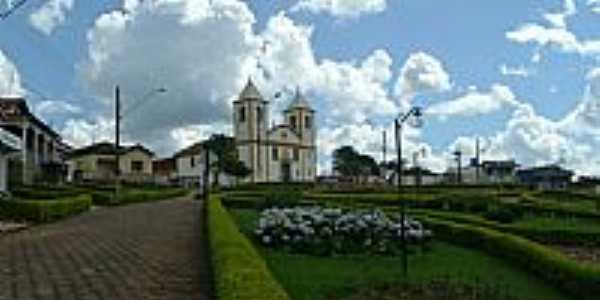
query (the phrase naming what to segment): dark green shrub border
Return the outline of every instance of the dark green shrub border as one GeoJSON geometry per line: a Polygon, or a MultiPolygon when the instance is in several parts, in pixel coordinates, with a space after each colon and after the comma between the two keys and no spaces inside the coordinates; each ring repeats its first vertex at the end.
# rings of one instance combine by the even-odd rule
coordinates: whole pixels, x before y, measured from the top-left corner
{"type": "Polygon", "coordinates": [[[35,222],[48,222],[53,221],[89,210],[92,203],[90,195],[81,195],[76,197],[63,199],[39,200],[0,200],[0,216],[11,219],[18,220],[25,220],[35,222]]]}
{"type": "Polygon", "coordinates": [[[190,191],[183,189],[153,190],[124,189],[120,193],[118,198],[115,198],[114,191],[96,191],[91,194],[94,205],[105,206],[112,206],[129,204],[162,200],[186,196],[190,191]]]}
{"type": "Polygon", "coordinates": [[[508,260],[535,274],[550,283],[556,285],[564,291],[584,299],[595,300],[600,292],[600,267],[579,263],[570,259],[561,253],[521,237],[485,228],[425,217],[421,219],[431,227],[438,237],[451,243],[460,244],[464,246],[481,250],[491,254],[508,260]]]}
{"type": "Polygon", "coordinates": [[[14,197],[19,199],[28,200],[44,199],[46,200],[64,198],[70,198],[79,196],[79,195],[87,193],[89,191],[87,189],[75,187],[55,187],[33,186],[27,187],[20,187],[12,190],[11,193],[14,197]]]}
{"type": "Polygon", "coordinates": [[[584,232],[573,229],[551,229],[523,228],[516,225],[508,225],[468,215],[462,215],[454,213],[427,211],[415,211],[426,216],[433,218],[474,225],[488,228],[504,232],[515,234],[541,243],[582,246],[600,246],[600,233],[588,232],[584,232]]]}
{"type": "Polygon", "coordinates": [[[313,183],[294,182],[290,183],[256,183],[252,184],[252,183],[237,185],[230,187],[221,187],[221,191],[269,191],[273,189],[284,188],[297,190],[304,191],[313,189],[316,185],[313,183]]]}
{"type": "Polygon", "coordinates": [[[208,209],[209,234],[215,277],[215,283],[217,299],[222,300],[253,300],[258,299],[281,300],[289,300],[289,297],[281,285],[274,278],[265,262],[251,243],[240,231],[230,215],[222,205],[219,197],[214,195],[209,198],[208,209]]]}

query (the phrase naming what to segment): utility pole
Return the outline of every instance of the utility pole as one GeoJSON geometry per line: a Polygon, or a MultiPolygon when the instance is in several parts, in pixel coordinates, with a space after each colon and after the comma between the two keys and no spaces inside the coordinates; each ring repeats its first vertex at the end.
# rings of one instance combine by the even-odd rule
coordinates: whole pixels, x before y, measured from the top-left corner
{"type": "Polygon", "coordinates": [[[202,188],[203,200],[208,200],[209,187],[210,181],[209,183],[210,169],[210,149],[207,149],[209,148],[205,146],[203,147],[205,154],[205,165],[203,177],[202,188]]]}
{"type": "Polygon", "coordinates": [[[382,148],[382,156],[383,162],[385,165],[387,158],[387,134],[385,128],[382,132],[382,137],[383,141],[382,148]]]}
{"type": "Polygon", "coordinates": [[[402,262],[403,274],[406,279],[408,275],[407,249],[406,245],[407,241],[406,236],[406,230],[405,226],[406,218],[405,214],[406,210],[406,204],[402,196],[402,175],[403,171],[402,156],[402,123],[399,119],[394,119],[397,156],[396,173],[398,181],[397,184],[397,193],[400,201],[401,207],[401,234],[402,262]]]}
{"type": "Polygon", "coordinates": [[[480,182],[480,143],[479,136],[476,140],[476,159],[475,157],[476,163],[476,184],[479,184],[480,182]]]}
{"type": "Polygon", "coordinates": [[[462,182],[462,153],[460,150],[456,150],[454,153],[457,164],[457,184],[461,184],[462,182]]]}
{"type": "Polygon", "coordinates": [[[120,109],[120,89],[118,85],[115,88],[115,165],[116,163],[115,170],[115,200],[117,200],[119,195],[120,175],[120,133],[120,122],[121,118],[120,109]]]}

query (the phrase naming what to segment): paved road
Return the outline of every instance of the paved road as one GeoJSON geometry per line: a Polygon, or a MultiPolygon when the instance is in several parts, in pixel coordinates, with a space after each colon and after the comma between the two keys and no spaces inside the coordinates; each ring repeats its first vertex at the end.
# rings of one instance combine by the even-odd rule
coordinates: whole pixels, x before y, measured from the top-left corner
{"type": "Polygon", "coordinates": [[[55,300],[148,299],[199,300],[210,299],[210,275],[207,267],[204,246],[202,242],[201,202],[188,200],[172,200],[114,208],[102,208],[61,222],[32,228],[28,230],[0,237],[0,299],[55,300]]]}

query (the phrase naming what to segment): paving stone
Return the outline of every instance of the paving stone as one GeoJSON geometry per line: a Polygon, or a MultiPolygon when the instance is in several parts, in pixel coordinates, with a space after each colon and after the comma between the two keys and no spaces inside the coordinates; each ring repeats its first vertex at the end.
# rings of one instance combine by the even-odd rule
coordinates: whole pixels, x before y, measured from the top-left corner
{"type": "Polygon", "coordinates": [[[0,238],[0,254],[4,259],[0,259],[0,273],[1,285],[0,300],[54,300],[75,299],[79,300],[146,299],[194,299],[198,300],[211,299],[211,280],[203,237],[201,202],[184,199],[133,205],[115,208],[99,208],[85,214],[52,224],[32,227],[26,230],[9,234],[0,238]]]}

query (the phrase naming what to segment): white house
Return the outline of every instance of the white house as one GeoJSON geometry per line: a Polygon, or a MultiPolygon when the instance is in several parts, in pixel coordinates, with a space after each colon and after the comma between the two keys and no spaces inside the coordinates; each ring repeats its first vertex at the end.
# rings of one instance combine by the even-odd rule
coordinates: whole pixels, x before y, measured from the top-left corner
{"type": "Polygon", "coordinates": [[[251,80],[247,84],[233,105],[234,135],[240,160],[254,172],[245,180],[252,182],[314,182],[317,175],[317,153],[316,142],[317,130],[315,122],[315,112],[301,93],[297,91],[294,99],[283,113],[284,117],[284,123],[273,127],[269,127],[269,102],[265,100],[251,80]]]}
{"type": "MultiPolygon", "coordinates": [[[[202,142],[199,142],[180,151],[174,155],[176,172],[176,181],[181,185],[187,187],[201,187],[206,168],[206,151],[202,142]]],[[[219,186],[230,186],[235,182],[235,178],[229,176],[222,171],[219,176],[219,186]]],[[[216,154],[211,151],[208,155],[209,165],[214,164],[217,160],[216,154]]],[[[209,172],[209,183],[215,183],[215,178],[213,172],[209,172]]]]}
{"type": "Polygon", "coordinates": [[[8,189],[8,184],[7,184],[10,171],[8,167],[10,155],[13,155],[19,152],[21,148],[21,141],[18,137],[7,131],[1,128],[0,129],[0,192],[6,192],[8,189]]]}
{"type": "MultiPolygon", "coordinates": [[[[106,182],[115,180],[117,165],[116,160],[117,148],[113,143],[104,142],[94,144],[72,151],[67,159],[68,173],[67,180],[76,182],[85,181],[106,182]]],[[[152,160],[155,154],[140,144],[128,147],[121,146],[118,150],[120,154],[119,164],[120,178],[123,182],[137,183],[152,182],[153,166],[152,160]]]]}
{"type": "MultiPolygon", "coordinates": [[[[413,167],[402,171],[402,186],[425,186],[441,184],[443,181],[443,175],[434,172],[428,169],[416,167],[413,167]]],[[[395,170],[391,170],[387,173],[389,173],[388,181],[394,183],[392,184],[397,185],[397,178],[395,170]]]]}
{"type": "Polygon", "coordinates": [[[0,98],[0,127],[16,136],[20,138],[22,147],[20,149],[21,153],[20,158],[22,183],[28,184],[32,184],[34,179],[35,175],[47,171],[44,167],[52,165],[62,165],[66,154],[70,149],[62,140],[59,134],[50,127],[31,112],[25,99],[21,98],[0,98]]]}
{"type": "MultiPolygon", "coordinates": [[[[480,164],[478,169],[476,162],[473,162],[467,166],[462,167],[460,176],[461,178],[460,183],[469,185],[474,184],[487,184],[514,183],[516,180],[516,171],[518,164],[513,160],[502,160],[500,161],[485,161],[480,164]]],[[[449,167],[446,172],[447,177],[446,179],[451,183],[458,183],[458,173],[456,167],[449,167]]]]}

